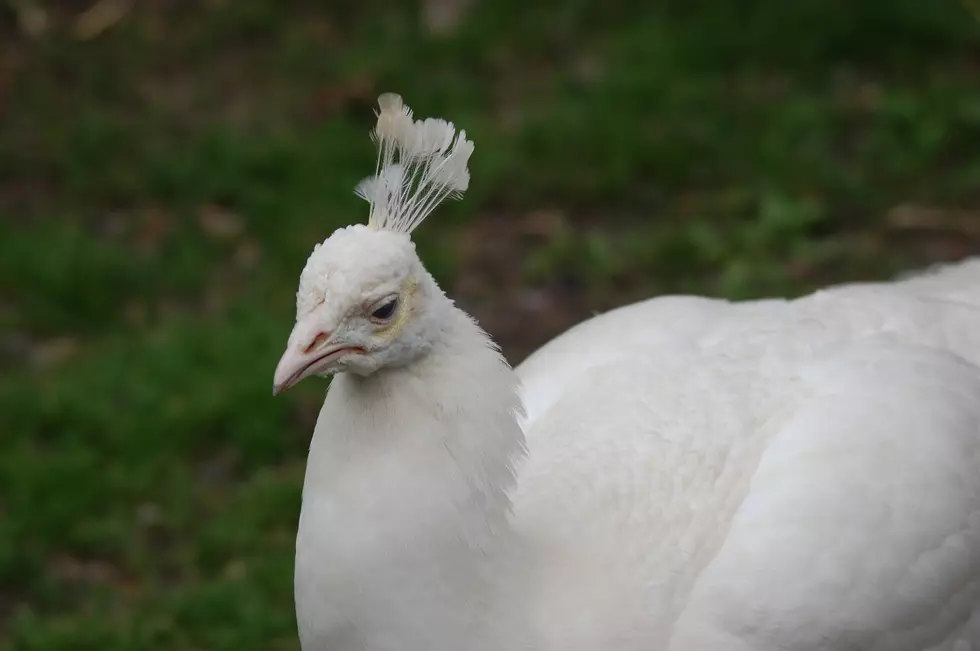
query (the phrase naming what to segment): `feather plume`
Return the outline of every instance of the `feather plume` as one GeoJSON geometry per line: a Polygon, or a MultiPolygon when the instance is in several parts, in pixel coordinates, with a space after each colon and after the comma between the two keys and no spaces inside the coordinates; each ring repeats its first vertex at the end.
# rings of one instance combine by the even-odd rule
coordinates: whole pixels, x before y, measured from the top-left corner
{"type": "Polygon", "coordinates": [[[370,203],[369,226],[376,229],[410,234],[444,199],[460,199],[469,185],[468,161],[474,149],[473,141],[467,140],[465,130],[457,131],[453,123],[440,119],[413,120],[411,110],[398,94],[386,93],[379,97],[378,121],[371,135],[379,150],[375,175],[365,179],[355,188],[355,193],[370,203]]]}

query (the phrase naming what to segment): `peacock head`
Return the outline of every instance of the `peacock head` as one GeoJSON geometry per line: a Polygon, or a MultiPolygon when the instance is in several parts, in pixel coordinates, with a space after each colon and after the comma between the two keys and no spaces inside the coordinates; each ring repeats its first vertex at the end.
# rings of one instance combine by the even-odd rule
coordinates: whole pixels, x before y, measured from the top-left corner
{"type": "Polygon", "coordinates": [[[297,297],[297,319],[275,373],[273,393],[279,394],[310,375],[324,376],[347,371],[365,376],[385,367],[405,364],[425,353],[438,328],[431,306],[442,295],[418,258],[410,234],[445,198],[460,198],[469,184],[468,160],[474,148],[463,130],[457,133],[453,124],[439,119],[413,120],[411,110],[394,93],[380,96],[378,122],[372,134],[379,150],[376,174],[362,181],[354,191],[371,204],[368,224],[341,228],[314,248],[301,275],[297,297]]]}

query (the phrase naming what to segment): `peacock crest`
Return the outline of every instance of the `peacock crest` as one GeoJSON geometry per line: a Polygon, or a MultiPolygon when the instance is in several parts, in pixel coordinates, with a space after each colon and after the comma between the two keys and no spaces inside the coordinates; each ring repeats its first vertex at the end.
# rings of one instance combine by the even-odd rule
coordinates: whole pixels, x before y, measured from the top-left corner
{"type": "Polygon", "coordinates": [[[375,175],[360,182],[354,192],[370,203],[368,226],[374,229],[410,234],[443,200],[461,198],[469,184],[468,160],[474,149],[473,141],[467,140],[465,130],[457,131],[453,123],[440,119],[413,120],[411,110],[397,94],[387,93],[380,96],[377,123],[371,135],[379,150],[375,175]]]}

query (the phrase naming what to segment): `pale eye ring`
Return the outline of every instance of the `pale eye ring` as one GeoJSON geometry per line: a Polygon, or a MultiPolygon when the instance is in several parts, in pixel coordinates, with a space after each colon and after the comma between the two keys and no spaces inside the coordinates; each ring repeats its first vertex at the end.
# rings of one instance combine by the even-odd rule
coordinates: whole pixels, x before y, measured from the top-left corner
{"type": "Polygon", "coordinates": [[[397,298],[391,298],[371,313],[371,320],[379,322],[385,322],[391,319],[395,313],[397,306],[397,298]]]}

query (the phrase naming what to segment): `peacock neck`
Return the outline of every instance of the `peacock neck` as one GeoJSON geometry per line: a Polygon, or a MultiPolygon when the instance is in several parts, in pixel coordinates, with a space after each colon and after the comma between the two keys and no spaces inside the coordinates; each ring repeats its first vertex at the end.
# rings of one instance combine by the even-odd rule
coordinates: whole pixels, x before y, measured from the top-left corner
{"type": "Polygon", "coordinates": [[[514,374],[476,323],[447,300],[440,336],[428,352],[409,365],[364,377],[336,376],[329,390],[311,443],[297,546],[297,606],[304,648],[321,648],[305,640],[337,640],[335,630],[370,632],[357,648],[390,648],[380,638],[401,640],[393,649],[483,649],[474,640],[501,640],[502,631],[487,633],[488,627],[509,626],[508,636],[518,635],[517,600],[500,597],[515,586],[503,571],[514,551],[509,494],[515,482],[515,467],[524,453],[524,437],[516,418],[521,410],[514,374]],[[306,613],[301,604],[315,604],[317,608],[306,613]],[[449,641],[456,647],[432,645],[449,641]]]}
{"type": "Polygon", "coordinates": [[[491,524],[506,516],[510,505],[508,494],[515,481],[514,467],[524,453],[524,436],[517,420],[522,411],[515,375],[485,332],[466,314],[452,305],[448,298],[439,297],[444,302],[439,335],[424,354],[406,366],[386,369],[365,377],[346,374],[335,377],[326,398],[311,446],[305,491],[330,490],[344,479],[365,480],[373,467],[378,473],[371,487],[374,494],[390,493],[391,504],[401,503],[417,516],[427,501],[433,509],[449,509],[454,520],[484,519],[491,524]]]}

